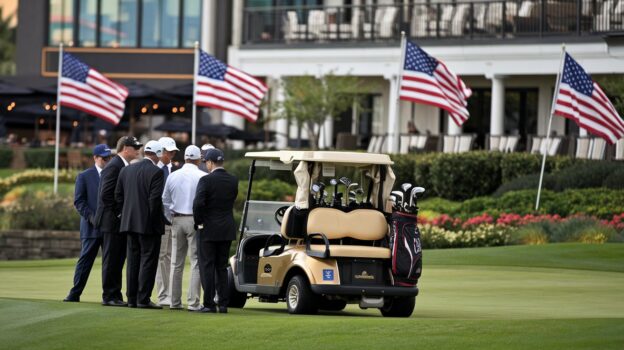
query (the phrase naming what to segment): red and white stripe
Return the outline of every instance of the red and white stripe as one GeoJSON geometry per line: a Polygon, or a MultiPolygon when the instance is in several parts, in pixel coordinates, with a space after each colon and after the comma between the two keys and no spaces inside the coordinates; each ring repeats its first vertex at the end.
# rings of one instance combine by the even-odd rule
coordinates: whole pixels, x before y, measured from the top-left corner
{"type": "Polygon", "coordinates": [[[469,117],[469,113],[467,109],[467,99],[471,96],[472,92],[459,77],[458,77],[441,62],[439,62],[432,77],[426,73],[404,70],[403,69],[399,96],[401,100],[432,105],[447,111],[455,123],[460,127],[469,117]]]}
{"type": "Polygon", "coordinates": [[[556,95],[555,109],[553,113],[575,121],[581,127],[593,134],[602,137],[609,143],[613,144],[624,136],[624,122],[602,90],[597,83],[593,82],[594,90],[591,96],[588,96],[575,90],[569,85],[562,82],[556,95]]]}
{"type": "Polygon", "coordinates": [[[76,109],[97,117],[115,125],[118,125],[124,113],[125,105],[125,101],[128,95],[128,90],[123,86],[112,81],[93,69],[90,69],[85,83],[65,77],[61,77],[60,86],[60,101],[61,105],[76,109]]]}
{"type": "Polygon", "coordinates": [[[196,76],[196,93],[195,100],[197,105],[207,107],[223,110],[236,114],[252,122],[257,121],[261,102],[268,90],[267,86],[262,82],[255,78],[228,65],[224,80],[213,79],[200,75],[196,76]]]}

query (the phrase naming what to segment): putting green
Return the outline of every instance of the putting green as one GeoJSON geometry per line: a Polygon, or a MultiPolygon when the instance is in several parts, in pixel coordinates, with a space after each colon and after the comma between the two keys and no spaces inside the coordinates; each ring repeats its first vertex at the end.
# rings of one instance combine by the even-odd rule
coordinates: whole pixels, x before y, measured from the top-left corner
{"type": "Polygon", "coordinates": [[[421,291],[414,314],[410,319],[383,319],[377,310],[361,310],[352,304],[343,312],[304,316],[287,315],[284,304],[266,304],[252,301],[242,310],[231,309],[228,315],[204,315],[183,311],[106,308],[99,305],[100,281],[100,266],[97,262],[80,304],[60,303],[71,284],[74,260],[0,262],[0,348],[14,349],[63,348],[151,348],[263,348],[294,349],[321,348],[336,349],[355,348],[374,349],[383,347],[452,349],[457,348],[525,349],[530,347],[542,349],[622,349],[624,337],[624,244],[593,245],[559,244],[555,245],[425,251],[424,272],[419,285],[421,291]]]}

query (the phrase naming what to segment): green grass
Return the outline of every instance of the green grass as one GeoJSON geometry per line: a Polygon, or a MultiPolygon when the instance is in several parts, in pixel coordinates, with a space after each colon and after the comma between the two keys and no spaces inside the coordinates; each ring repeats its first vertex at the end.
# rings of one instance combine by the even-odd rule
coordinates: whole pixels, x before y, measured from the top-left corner
{"type": "Polygon", "coordinates": [[[4,168],[0,168],[0,178],[5,178],[17,173],[24,171],[23,169],[16,169],[4,168]]]}
{"type": "Polygon", "coordinates": [[[6,349],[95,348],[121,349],[222,348],[302,349],[315,348],[340,349],[350,348],[367,349],[392,348],[427,349],[621,349],[624,340],[624,244],[589,245],[571,244],[425,251],[424,270],[419,286],[421,291],[413,317],[406,319],[383,319],[377,310],[361,310],[353,304],[341,313],[324,313],[312,316],[295,316],[287,314],[284,304],[263,304],[253,301],[241,310],[234,309],[227,315],[208,315],[166,310],[161,311],[109,308],[98,305],[100,290],[100,265],[98,260],[80,305],[60,303],[71,284],[74,260],[26,261],[0,262],[0,344],[6,349]]]}

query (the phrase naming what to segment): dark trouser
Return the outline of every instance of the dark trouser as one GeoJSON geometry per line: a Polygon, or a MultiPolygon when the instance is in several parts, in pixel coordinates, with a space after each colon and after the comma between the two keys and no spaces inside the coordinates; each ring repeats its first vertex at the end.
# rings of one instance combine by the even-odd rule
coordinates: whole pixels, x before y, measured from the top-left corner
{"type": "Polygon", "coordinates": [[[103,292],[102,297],[103,301],[119,300],[123,300],[121,291],[122,285],[122,274],[124,263],[126,258],[127,234],[111,233],[104,232],[102,243],[102,282],[103,292]]]}
{"type": "Polygon", "coordinates": [[[219,306],[227,306],[229,301],[227,268],[229,251],[231,245],[231,241],[203,241],[198,239],[199,260],[199,264],[201,283],[204,290],[203,303],[205,307],[215,307],[214,296],[215,298],[215,289],[219,296],[219,306]],[[216,287],[215,284],[215,274],[216,276],[216,287]]]}
{"type": "Polygon", "coordinates": [[[81,240],[81,253],[76,265],[74,277],[74,284],[68,295],[71,298],[79,298],[81,295],[86,285],[95,259],[102,244],[102,238],[86,238],[81,240]]]}
{"type": "Polygon", "coordinates": [[[161,236],[159,235],[128,233],[128,243],[127,247],[128,255],[127,278],[127,293],[128,303],[133,304],[149,304],[151,295],[154,287],[159,255],[161,240],[161,236]]]}

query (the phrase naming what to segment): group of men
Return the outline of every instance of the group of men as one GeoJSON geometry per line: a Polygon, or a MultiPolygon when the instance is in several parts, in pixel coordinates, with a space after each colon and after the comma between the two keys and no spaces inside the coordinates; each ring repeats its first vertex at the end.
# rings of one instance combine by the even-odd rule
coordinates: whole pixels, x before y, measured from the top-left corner
{"type": "Polygon", "coordinates": [[[81,217],[80,230],[82,249],[75,271],[74,284],[64,302],[79,302],[100,246],[102,250],[102,305],[152,309],[183,309],[181,298],[183,272],[187,254],[190,258],[191,272],[187,301],[188,311],[226,313],[228,301],[227,259],[231,243],[235,238],[235,225],[233,215],[233,206],[238,193],[238,179],[223,169],[224,155],[222,151],[207,144],[200,148],[192,144],[184,150],[184,165],[176,166],[172,161],[178,151],[175,140],[169,137],[149,141],[144,146],[133,136],[124,136],[118,140],[115,157],[109,147],[103,144],[97,145],[93,151],[94,166],[79,174],[76,180],[74,204],[81,217]],[[122,270],[126,261],[126,303],[122,295],[122,270]],[[158,302],[151,302],[151,296],[156,283],[158,291],[158,302]],[[202,304],[200,300],[202,286],[204,291],[202,304]],[[143,148],[143,159],[139,158],[143,148]]]}

